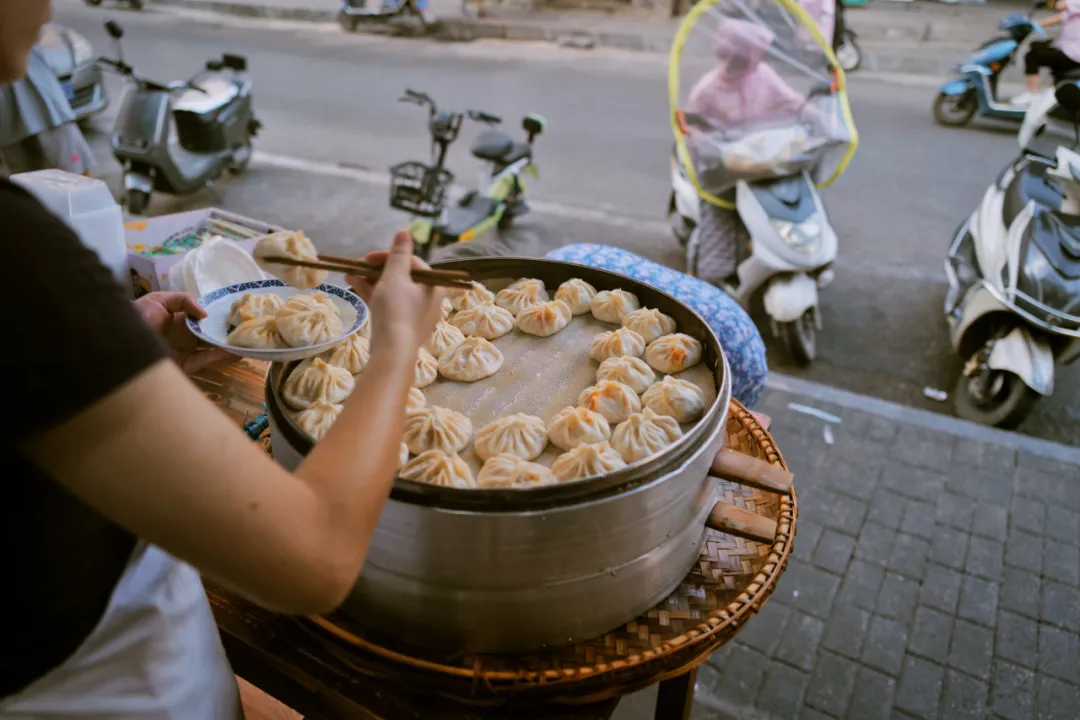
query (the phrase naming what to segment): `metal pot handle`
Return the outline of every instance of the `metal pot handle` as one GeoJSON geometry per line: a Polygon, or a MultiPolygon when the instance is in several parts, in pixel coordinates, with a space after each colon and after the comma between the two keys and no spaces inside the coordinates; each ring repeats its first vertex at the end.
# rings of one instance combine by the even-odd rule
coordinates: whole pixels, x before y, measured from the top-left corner
{"type": "MultiPolygon", "coordinates": [[[[790,496],[793,486],[793,474],[783,468],[771,464],[761,459],[724,448],[716,457],[711,468],[711,476],[741,484],[790,496]]],[[[749,540],[770,543],[775,539],[777,528],[776,521],[718,500],[706,520],[706,527],[749,540]]]]}

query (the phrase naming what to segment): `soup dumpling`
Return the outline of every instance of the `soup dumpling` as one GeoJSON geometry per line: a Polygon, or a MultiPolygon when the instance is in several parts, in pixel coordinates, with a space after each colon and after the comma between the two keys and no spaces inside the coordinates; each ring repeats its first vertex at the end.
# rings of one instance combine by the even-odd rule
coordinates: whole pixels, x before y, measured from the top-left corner
{"type": "Polygon", "coordinates": [[[457,453],[465,448],[472,437],[473,429],[471,420],[463,414],[445,407],[434,406],[407,412],[403,440],[413,454],[419,454],[425,451],[435,449],[450,453],[457,453]]]}
{"type": "Polygon", "coordinates": [[[467,463],[456,454],[433,449],[421,453],[405,464],[400,471],[400,477],[407,479],[439,486],[465,489],[476,488],[476,482],[467,463]]]}
{"type": "Polygon", "coordinates": [[[298,295],[287,299],[276,312],[274,317],[280,336],[292,347],[307,347],[331,341],[343,333],[343,323],[332,302],[323,294],[325,298],[314,295],[298,295]]]}
{"type": "Polygon", "coordinates": [[[287,405],[296,410],[304,410],[321,401],[339,405],[352,393],[355,383],[353,376],[348,370],[328,363],[317,357],[299,364],[289,376],[282,389],[282,398],[287,405]]]}
{"type": "Polygon", "coordinates": [[[604,380],[584,390],[579,396],[577,402],[578,406],[583,407],[598,413],[612,425],[622,422],[633,413],[640,411],[642,406],[641,401],[636,392],[630,387],[622,383],[610,380],[604,380]]]}
{"type": "Polygon", "coordinates": [[[331,365],[344,368],[354,375],[360,374],[370,359],[370,341],[356,333],[332,348],[323,355],[331,365]]]}
{"type": "Polygon", "coordinates": [[[641,308],[626,315],[622,321],[622,326],[636,332],[643,337],[646,343],[650,343],[663,336],[673,334],[676,330],[676,324],[673,318],[655,309],[647,308],[641,308]]]}
{"type": "Polygon", "coordinates": [[[457,328],[466,336],[472,336],[492,340],[507,334],[514,328],[515,324],[514,316],[509,311],[491,303],[483,303],[457,313],[449,321],[451,325],[457,328]]]}
{"type": "Polygon", "coordinates": [[[570,309],[573,315],[577,316],[590,312],[592,299],[596,296],[597,291],[591,284],[581,279],[571,279],[561,284],[556,291],[554,299],[563,301],[570,309]]]}
{"type": "Polygon", "coordinates": [[[278,308],[283,304],[282,298],[273,292],[265,293],[246,293],[233,303],[228,321],[230,327],[238,326],[247,320],[273,316],[278,308]]]}
{"type": "Polygon", "coordinates": [[[533,487],[557,483],[557,479],[550,469],[543,465],[525,460],[513,454],[503,453],[490,458],[485,463],[476,478],[476,484],[478,488],[491,488],[533,487]]]}
{"type": "Polygon", "coordinates": [[[518,280],[496,294],[495,299],[495,304],[511,313],[515,317],[528,307],[534,304],[548,301],[549,297],[544,282],[538,279],[527,278],[518,280]]]}
{"type": "Polygon", "coordinates": [[[316,441],[321,440],[332,426],[343,410],[343,405],[318,400],[309,407],[297,413],[294,417],[295,424],[316,441]]]}
{"type": "Polygon", "coordinates": [[[231,331],[227,336],[226,343],[234,347],[256,349],[273,349],[287,347],[286,343],[278,332],[276,322],[272,316],[249,319],[243,322],[231,331]]]}
{"type": "Polygon", "coordinates": [[[580,445],[560,455],[552,464],[551,471],[562,482],[604,474],[625,467],[626,463],[607,441],[599,443],[580,445]]]}
{"type": "Polygon", "coordinates": [[[635,295],[621,289],[602,291],[596,294],[590,304],[591,311],[596,319],[608,323],[620,324],[625,316],[641,307],[638,299],[635,295]]]}
{"type": "Polygon", "coordinates": [[[259,240],[252,253],[253,258],[261,269],[298,289],[311,289],[326,281],[328,274],[327,270],[286,265],[272,262],[269,258],[280,257],[295,260],[318,261],[318,253],[312,242],[301,232],[292,232],[287,231],[271,234],[259,240]]]}
{"type": "Polygon", "coordinates": [[[587,444],[607,441],[611,435],[611,428],[606,419],[598,413],[583,407],[572,407],[568,406],[556,413],[548,423],[548,437],[551,443],[563,450],[569,450],[581,444],[587,444]]]}
{"type": "Polygon", "coordinates": [[[417,388],[424,388],[431,384],[437,379],[438,371],[438,362],[432,354],[423,348],[419,348],[414,371],[414,375],[413,386],[417,388]]]}
{"type": "Polygon", "coordinates": [[[624,328],[619,328],[618,330],[602,332],[596,335],[593,340],[590,349],[589,357],[593,360],[600,362],[612,357],[623,356],[640,357],[645,350],[646,344],[643,338],[634,331],[624,328]]]}
{"type": "Polygon", "coordinates": [[[525,333],[540,337],[548,337],[565,328],[572,318],[572,314],[569,307],[561,299],[533,304],[521,311],[517,317],[517,323],[518,329],[525,333]]]}
{"type": "Polygon", "coordinates": [[[438,361],[438,372],[446,379],[464,382],[474,382],[493,375],[501,368],[504,360],[502,353],[489,341],[480,337],[468,337],[461,343],[443,354],[438,361]]]}
{"type": "Polygon", "coordinates": [[[476,434],[473,445],[473,450],[480,459],[485,460],[501,454],[510,454],[525,460],[533,460],[543,452],[548,442],[547,430],[542,418],[520,413],[499,418],[481,428],[476,434]]]}
{"type": "Polygon", "coordinates": [[[641,412],[632,414],[615,428],[611,442],[613,447],[628,464],[653,455],[674,442],[684,435],[676,418],[658,414],[645,407],[641,412]]]}
{"type": "Polygon", "coordinates": [[[680,423],[694,422],[704,414],[706,403],[705,394],[696,384],[684,380],[668,376],[646,390],[642,397],[643,406],[660,415],[666,415],[674,418],[680,423]]]}
{"type": "Polygon", "coordinates": [[[465,334],[457,327],[444,321],[440,321],[436,326],[423,348],[429,351],[434,357],[438,358],[446,351],[465,340],[465,334]]]}
{"type": "Polygon", "coordinates": [[[679,333],[661,337],[649,344],[645,352],[645,359],[652,367],[660,372],[670,374],[676,374],[696,365],[702,360],[702,346],[700,342],[687,335],[679,333]]]}
{"type": "Polygon", "coordinates": [[[648,364],[640,358],[629,356],[614,356],[603,361],[598,368],[596,375],[597,381],[610,380],[622,383],[630,387],[637,393],[642,393],[656,381],[656,374],[648,364]]]}
{"type": "Polygon", "coordinates": [[[447,296],[451,303],[453,309],[460,312],[484,303],[494,302],[495,295],[483,285],[473,280],[471,288],[450,288],[447,292],[447,296]]]}

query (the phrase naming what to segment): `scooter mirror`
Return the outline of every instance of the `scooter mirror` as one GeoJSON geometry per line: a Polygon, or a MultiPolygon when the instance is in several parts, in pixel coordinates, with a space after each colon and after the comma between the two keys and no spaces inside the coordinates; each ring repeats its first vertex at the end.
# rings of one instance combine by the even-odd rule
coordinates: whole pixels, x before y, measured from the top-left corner
{"type": "Polygon", "coordinates": [[[114,39],[118,40],[123,37],[124,32],[121,26],[117,22],[110,20],[105,23],[105,28],[108,34],[114,39]]]}

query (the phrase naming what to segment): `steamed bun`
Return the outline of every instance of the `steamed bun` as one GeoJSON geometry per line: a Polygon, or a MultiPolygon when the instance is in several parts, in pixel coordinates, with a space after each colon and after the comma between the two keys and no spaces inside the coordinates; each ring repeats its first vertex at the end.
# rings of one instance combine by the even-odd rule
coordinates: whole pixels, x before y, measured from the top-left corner
{"type": "Polygon", "coordinates": [[[541,302],[546,302],[549,298],[544,282],[538,279],[527,278],[518,280],[496,294],[495,299],[495,304],[516,316],[523,310],[531,305],[541,302]]]}
{"type": "Polygon", "coordinates": [[[472,421],[462,413],[444,407],[435,406],[428,408],[422,408],[407,412],[403,440],[413,454],[419,454],[427,450],[438,449],[450,453],[460,452],[468,445],[473,433],[472,421]]]}
{"type": "Polygon", "coordinates": [[[501,454],[509,454],[527,460],[533,460],[542,453],[548,443],[547,430],[541,418],[520,413],[499,418],[481,428],[476,434],[473,444],[473,450],[480,459],[485,460],[501,454]]]}
{"type": "Polygon", "coordinates": [[[517,317],[517,323],[518,329],[525,333],[541,337],[549,337],[565,327],[570,322],[572,315],[569,307],[562,300],[554,300],[531,305],[520,312],[517,317]]]}
{"type": "Polygon", "coordinates": [[[641,401],[636,392],[628,386],[612,380],[604,380],[591,387],[585,389],[579,396],[577,402],[578,406],[598,413],[612,425],[622,422],[631,414],[641,410],[641,401]]]}
{"type": "Polygon", "coordinates": [[[268,258],[279,257],[295,260],[318,261],[318,253],[312,242],[301,232],[280,232],[263,237],[257,244],[251,254],[260,268],[290,285],[299,289],[308,289],[313,288],[326,281],[329,273],[325,270],[285,265],[271,262],[268,258]]]}
{"type": "Polygon", "coordinates": [[[590,312],[591,302],[597,293],[596,289],[589,283],[581,279],[571,279],[561,284],[556,291],[554,299],[564,301],[575,316],[590,312]]]}
{"type": "Polygon", "coordinates": [[[643,406],[660,415],[666,415],[674,418],[681,423],[693,422],[702,416],[705,410],[706,400],[704,393],[698,386],[688,381],[668,376],[646,390],[642,397],[643,406]]]}
{"type": "Polygon", "coordinates": [[[564,450],[569,450],[579,445],[607,441],[611,435],[610,425],[602,415],[586,408],[578,407],[565,407],[554,415],[548,424],[548,437],[552,444],[564,450]]]}
{"type": "Polygon", "coordinates": [[[603,474],[626,466],[625,462],[619,454],[611,446],[607,441],[593,444],[583,444],[576,447],[559,456],[552,464],[551,471],[562,482],[603,474]]]}
{"type": "Polygon", "coordinates": [[[247,320],[243,322],[229,333],[226,340],[227,344],[235,347],[257,349],[272,349],[286,347],[286,343],[277,330],[277,326],[273,317],[268,316],[247,320]]]}
{"type": "Polygon", "coordinates": [[[482,337],[468,337],[461,343],[443,354],[438,361],[438,372],[446,379],[464,382],[474,382],[490,376],[499,370],[503,363],[503,355],[492,343],[482,337]]]}
{"type": "Polygon", "coordinates": [[[611,444],[628,464],[652,455],[673,443],[683,435],[680,425],[675,418],[658,414],[645,407],[641,412],[632,414],[615,428],[612,437],[611,444]]]}
{"type": "Polygon", "coordinates": [[[492,488],[531,487],[554,484],[558,481],[550,469],[542,465],[524,460],[517,456],[507,453],[493,456],[485,462],[476,479],[476,487],[481,488],[492,488]]]}
{"type": "Polygon", "coordinates": [[[467,489],[476,487],[476,482],[467,463],[456,454],[450,453],[435,449],[422,452],[404,465],[399,474],[403,478],[439,486],[467,489]]]}
{"type": "Polygon", "coordinates": [[[444,321],[440,321],[436,326],[428,340],[424,343],[423,348],[427,350],[436,358],[440,357],[443,353],[466,339],[464,333],[458,328],[444,321]]]}
{"type": "Polygon", "coordinates": [[[298,295],[287,299],[276,312],[274,316],[278,331],[283,339],[292,347],[307,347],[331,341],[343,333],[343,323],[332,302],[322,293],[323,298],[316,295],[298,295]]]}
{"type": "Polygon", "coordinates": [[[503,336],[513,330],[515,324],[514,317],[509,311],[491,303],[483,303],[458,312],[449,321],[451,325],[459,329],[464,335],[479,337],[490,340],[503,336]]]}
{"type": "Polygon", "coordinates": [[[233,328],[248,320],[266,317],[272,317],[283,302],[280,296],[271,292],[265,293],[245,293],[233,303],[228,320],[228,325],[233,328]]]}
{"type": "Polygon", "coordinates": [[[414,371],[413,387],[424,388],[431,384],[436,380],[438,372],[438,362],[432,354],[423,348],[419,348],[414,371]]]}
{"type": "Polygon", "coordinates": [[[344,409],[342,405],[319,400],[314,403],[309,407],[301,411],[294,416],[294,421],[299,428],[317,441],[322,439],[344,409]]]}
{"type": "Polygon", "coordinates": [[[622,326],[638,333],[648,344],[661,337],[674,333],[676,329],[676,324],[673,318],[655,309],[641,308],[626,315],[622,321],[622,326]]]}
{"type": "Polygon", "coordinates": [[[614,331],[607,331],[596,335],[593,340],[590,349],[589,357],[594,360],[600,362],[612,357],[625,356],[640,357],[645,350],[646,345],[642,337],[635,332],[624,327],[614,331]]]}
{"type": "Polygon", "coordinates": [[[661,337],[650,344],[645,352],[645,359],[652,367],[661,372],[671,374],[677,374],[701,362],[702,356],[702,347],[700,342],[690,336],[680,333],[661,337]]]}
{"type": "Polygon", "coordinates": [[[591,311],[596,319],[608,323],[620,324],[626,315],[640,308],[640,303],[636,295],[620,289],[609,291],[602,291],[596,294],[590,304],[591,311]]]}
{"type": "Polygon", "coordinates": [[[369,361],[370,355],[370,341],[356,333],[323,354],[329,363],[347,370],[354,375],[360,374],[369,361]]]}
{"type": "Polygon", "coordinates": [[[642,393],[656,381],[656,375],[646,362],[638,358],[630,356],[615,356],[601,362],[596,374],[597,381],[610,380],[622,383],[630,387],[637,393],[642,393]]]}
{"type": "Polygon", "coordinates": [[[282,389],[282,398],[287,405],[296,410],[304,410],[321,401],[339,405],[350,395],[354,388],[354,379],[352,374],[346,369],[332,365],[317,357],[302,363],[289,375],[282,389]]]}
{"type": "Polygon", "coordinates": [[[483,285],[475,281],[472,281],[472,287],[467,289],[463,288],[450,288],[447,292],[447,296],[450,300],[453,309],[460,312],[484,303],[490,302],[494,302],[495,295],[483,285]]]}

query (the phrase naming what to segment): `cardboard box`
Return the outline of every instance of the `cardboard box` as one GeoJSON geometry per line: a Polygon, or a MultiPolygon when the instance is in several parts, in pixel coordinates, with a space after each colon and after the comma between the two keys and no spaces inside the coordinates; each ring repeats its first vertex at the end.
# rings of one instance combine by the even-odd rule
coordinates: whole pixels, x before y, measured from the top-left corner
{"type": "Polygon", "coordinates": [[[251,238],[240,239],[241,233],[231,234],[214,230],[212,232],[232,240],[249,253],[253,250],[259,239],[266,235],[286,230],[284,228],[215,208],[196,210],[125,223],[125,239],[128,262],[135,298],[153,291],[168,290],[168,272],[185,257],[187,250],[163,255],[160,249],[167,246],[182,247],[184,239],[196,234],[208,226],[212,218],[251,230],[254,234],[251,238]]]}

